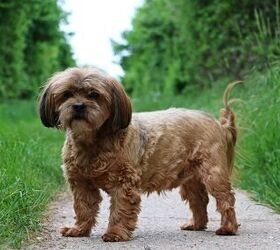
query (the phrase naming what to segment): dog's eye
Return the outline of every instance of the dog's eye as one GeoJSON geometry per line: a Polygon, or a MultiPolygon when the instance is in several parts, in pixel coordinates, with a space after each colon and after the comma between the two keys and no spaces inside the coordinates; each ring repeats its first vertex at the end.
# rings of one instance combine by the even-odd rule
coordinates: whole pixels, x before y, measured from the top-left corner
{"type": "Polygon", "coordinates": [[[96,99],[100,96],[99,93],[95,92],[90,92],[88,95],[89,98],[96,99]]]}
{"type": "Polygon", "coordinates": [[[66,99],[69,99],[67,98],[73,97],[73,93],[70,91],[66,91],[63,93],[63,97],[66,99]]]}

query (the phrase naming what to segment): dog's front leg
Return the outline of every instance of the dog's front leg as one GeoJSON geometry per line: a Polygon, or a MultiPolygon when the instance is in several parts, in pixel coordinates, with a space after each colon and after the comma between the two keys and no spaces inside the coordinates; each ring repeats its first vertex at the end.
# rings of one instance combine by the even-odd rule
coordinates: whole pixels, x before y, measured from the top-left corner
{"type": "Polygon", "coordinates": [[[106,232],[102,237],[103,240],[112,242],[117,241],[126,241],[131,239],[132,233],[136,227],[139,211],[140,213],[140,204],[141,198],[139,190],[137,188],[126,183],[110,192],[111,197],[111,201],[109,223],[108,228],[106,232]]]}
{"type": "Polygon", "coordinates": [[[78,237],[89,236],[91,232],[91,228],[96,225],[96,218],[99,211],[99,205],[102,199],[100,192],[92,183],[86,180],[73,180],[69,180],[70,185],[74,198],[74,208],[76,216],[76,221],[74,227],[63,227],[60,232],[64,236],[74,237],[78,237]]]}

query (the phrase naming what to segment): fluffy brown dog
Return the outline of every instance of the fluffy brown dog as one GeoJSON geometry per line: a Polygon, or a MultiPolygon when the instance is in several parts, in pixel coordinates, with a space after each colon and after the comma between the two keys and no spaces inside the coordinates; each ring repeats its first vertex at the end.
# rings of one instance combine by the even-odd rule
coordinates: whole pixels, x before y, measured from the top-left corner
{"type": "Polygon", "coordinates": [[[229,177],[233,166],[234,150],[236,139],[236,130],[234,122],[234,114],[228,106],[227,96],[234,83],[228,86],[224,95],[225,109],[222,110],[219,122],[206,113],[200,111],[174,108],[162,111],[132,114],[131,103],[122,86],[114,79],[94,69],[70,68],[53,76],[44,88],[40,101],[40,114],[42,122],[46,127],[55,127],[66,131],[66,138],[63,150],[64,169],[65,177],[69,183],[74,197],[74,208],[76,215],[76,224],[72,227],[65,227],[61,229],[61,235],[77,237],[90,235],[92,227],[96,225],[96,219],[101,201],[100,188],[111,196],[111,203],[108,229],[102,237],[104,241],[125,241],[130,239],[135,228],[140,210],[141,193],[159,192],[179,187],[183,201],[188,201],[193,214],[191,221],[180,228],[184,230],[205,230],[208,221],[207,212],[208,192],[215,197],[218,210],[221,214],[221,227],[215,232],[220,235],[231,235],[236,234],[238,227],[236,220],[234,206],[235,200],[229,177]]]}

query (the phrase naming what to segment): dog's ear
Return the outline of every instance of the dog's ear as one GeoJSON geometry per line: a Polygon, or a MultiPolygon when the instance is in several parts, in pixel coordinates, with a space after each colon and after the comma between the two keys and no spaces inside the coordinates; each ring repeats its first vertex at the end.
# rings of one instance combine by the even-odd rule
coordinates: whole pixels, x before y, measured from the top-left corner
{"type": "Polygon", "coordinates": [[[44,126],[49,127],[58,127],[58,123],[59,115],[57,111],[56,110],[54,97],[52,93],[51,92],[51,86],[52,88],[51,79],[49,82],[43,90],[39,100],[39,112],[41,120],[44,126]]]}
{"type": "Polygon", "coordinates": [[[123,88],[121,84],[116,80],[114,79],[110,79],[110,83],[112,91],[112,113],[109,119],[108,124],[112,131],[117,131],[117,130],[126,128],[129,124],[131,120],[132,114],[132,109],[130,100],[123,88]]]}

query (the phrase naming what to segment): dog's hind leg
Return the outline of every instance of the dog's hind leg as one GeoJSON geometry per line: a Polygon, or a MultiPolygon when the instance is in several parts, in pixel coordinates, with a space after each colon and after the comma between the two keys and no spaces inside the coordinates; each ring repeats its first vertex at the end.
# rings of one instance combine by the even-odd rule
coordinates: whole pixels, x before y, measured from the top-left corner
{"type": "Polygon", "coordinates": [[[209,201],[208,195],[204,184],[194,177],[193,178],[189,180],[185,183],[180,186],[180,193],[183,200],[187,202],[188,200],[191,211],[193,215],[192,219],[187,223],[181,226],[182,231],[183,230],[205,230],[207,227],[208,218],[207,213],[207,205],[209,201]]]}
{"type": "Polygon", "coordinates": [[[225,173],[221,174],[218,170],[217,172],[218,167],[212,166],[207,172],[202,173],[202,181],[205,185],[207,190],[216,200],[217,209],[221,214],[221,226],[216,232],[216,234],[221,235],[235,235],[238,229],[238,225],[236,219],[235,211],[234,207],[235,201],[234,193],[231,187],[231,184],[229,178],[225,173]]]}

